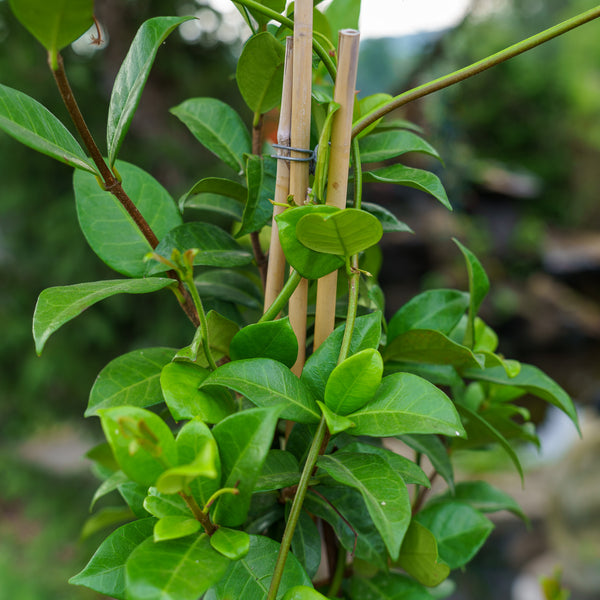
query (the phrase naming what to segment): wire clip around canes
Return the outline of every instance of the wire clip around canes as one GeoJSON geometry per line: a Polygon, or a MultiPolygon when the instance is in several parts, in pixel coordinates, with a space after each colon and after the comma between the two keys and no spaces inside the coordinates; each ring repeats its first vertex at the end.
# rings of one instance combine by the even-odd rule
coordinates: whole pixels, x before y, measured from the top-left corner
{"type": "Polygon", "coordinates": [[[303,149],[280,144],[273,144],[272,147],[277,149],[297,152],[307,154],[305,157],[299,157],[285,156],[281,154],[274,154],[270,157],[280,160],[299,162],[305,162],[310,163],[310,170],[313,174],[316,160],[317,148],[316,146],[314,150],[308,149],[303,149]]]}

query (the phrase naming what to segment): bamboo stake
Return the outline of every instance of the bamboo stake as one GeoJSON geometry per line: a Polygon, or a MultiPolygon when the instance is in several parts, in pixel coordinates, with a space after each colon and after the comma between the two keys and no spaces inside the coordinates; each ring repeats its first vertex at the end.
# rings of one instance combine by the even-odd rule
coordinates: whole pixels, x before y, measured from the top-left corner
{"type": "MultiPolygon", "coordinates": [[[[264,305],[264,312],[268,309],[283,288],[286,261],[281,246],[278,233],[278,228],[275,217],[286,209],[279,205],[286,203],[289,192],[290,174],[290,162],[279,158],[277,162],[277,168],[273,215],[264,305]]],[[[284,67],[282,96],[279,121],[277,133],[277,144],[285,146],[291,146],[291,119],[292,109],[293,39],[290,35],[286,40],[286,47],[284,67]]],[[[286,157],[291,156],[288,150],[278,149],[278,155],[286,157]]]]}
{"type": "MultiPolygon", "coordinates": [[[[339,32],[339,51],[338,73],[335,84],[334,101],[341,105],[333,118],[326,203],[343,209],[346,204],[348,173],[351,142],[352,119],[354,102],[360,35],[357,30],[346,29],[339,32]]],[[[337,270],[318,280],[314,342],[315,351],[334,329],[337,280],[337,270]]]]}
{"type": "MultiPolygon", "coordinates": [[[[293,92],[292,97],[291,147],[308,150],[310,143],[311,94],[312,74],[312,36],[313,4],[312,0],[296,0],[294,14],[293,92]]],[[[298,357],[292,371],[299,376],[304,366],[306,341],[306,320],[308,281],[303,279],[290,299],[289,314],[291,324],[298,340],[298,357]]],[[[305,202],[309,180],[309,163],[295,161],[290,164],[290,191],[297,205],[301,205],[305,202]]],[[[292,151],[291,157],[306,158],[306,154],[292,151]]]]}

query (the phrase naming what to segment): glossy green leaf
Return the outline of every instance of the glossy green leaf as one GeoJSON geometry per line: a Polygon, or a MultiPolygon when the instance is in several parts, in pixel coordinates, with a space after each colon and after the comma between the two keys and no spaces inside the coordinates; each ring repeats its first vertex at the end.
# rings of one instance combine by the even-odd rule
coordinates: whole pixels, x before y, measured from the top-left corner
{"type": "Polygon", "coordinates": [[[283,600],[327,600],[327,597],[322,595],[313,588],[305,586],[294,586],[293,588],[289,589],[283,597],[283,600]]]}
{"type": "Polygon", "coordinates": [[[362,210],[349,208],[343,210],[339,210],[329,215],[311,213],[304,216],[299,220],[296,226],[296,234],[300,243],[314,251],[348,257],[369,248],[379,241],[383,233],[382,225],[376,217],[362,210]]]}
{"type": "MultiPolygon", "coordinates": [[[[257,600],[266,598],[275,566],[280,544],[267,537],[251,535],[249,552],[244,558],[231,563],[226,573],[206,596],[204,600],[228,600],[232,599],[257,600]]],[[[312,585],[306,574],[293,554],[288,554],[277,598],[279,600],[283,597],[284,591],[296,585],[312,585]]]]}
{"type": "MultiPolygon", "coordinates": [[[[229,234],[219,227],[208,223],[190,222],[176,227],[166,234],[154,251],[165,258],[170,259],[174,249],[178,250],[183,254],[186,250],[194,248],[199,250],[193,261],[193,265],[198,265],[218,267],[232,267],[248,265],[252,260],[252,253],[241,247],[229,234]]],[[[153,260],[148,262],[147,274],[155,274],[168,270],[169,266],[157,261],[153,260]]]]}
{"type": "Polygon", "coordinates": [[[173,417],[176,421],[198,417],[207,423],[213,424],[218,422],[233,412],[233,406],[231,400],[227,394],[212,394],[205,390],[200,390],[199,387],[209,374],[209,371],[195,364],[181,361],[176,361],[165,365],[160,374],[160,384],[165,401],[173,417]]]}
{"type": "Polygon", "coordinates": [[[240,92],[246,103],[253,113],[263,114],[280,104],[283,81],[283,69],[285,53],[282,43],[275,38],[271,33],[265,31],[251,36],[243,48],[237,64],[236,79],[240,92]]]}
{"type": "MultiPolygon", "coordinates": [[[[256,284],[242,273],[228,269],[211,269],[202,273],[195,277],[196,286],[202,298],[215,298],[250,308],[262,308],[263,300],[262,295],[256,284]]],[[[236,327],[236,331],[240,328],[236,327]]]]}
{"type": "Polygon", "coordinates": [[[321,562],[321,537],[318,526],[310,515],[302,510],[292,539],[291,548],[292,552],[299,561],[311,579],[315,577],[321,562]]]}
{"type": "Polygon", "coordinates": [[[447,502],[426,507],[416,515],[415,519],[432,533],[437,541],[439,556],[452,569],[461,567],[470,561],[482,546],[494,527],[491,521],[481,513],[467,504],[460,502],[447,502]]]}
{"type": "Polygon", "coordinates": [[[201,528],[201,523],[194,518],[181,516],[168,516],[162,518],[156,522],[153,532],[153,536],[154,542],[176,539],[188,536],[198,532],[201,528]]]}
{"type": "Polygon", "coordinates": [[[331,435],[335,435],[355,426],[354,423],[348,418],[342,415],[337,414],[326,406],[322,401],[316,401],[321,410],[326,422],[328,430],[331,435]]]}
{"type": "Polygon", "coordinates": [[[171,494],[162,494],[154,487],[148,488],[148,495],[144,498],[143,505],[146,511],[155,517],[162,519],[163,517],[178,516],[189,518],[193,516],[190,509],[184,500],[179,495],[171,494]]]}
{"type": "Polygon", "coordinates": [[[458,368],[471,368],[484,367],[484,357],[479,354],[475,354],[466,346],[456,343],[439,331],[428,329],[412,329],[396,336],[386,347],[383,354],[385,361],[394,361],[446,365],[451,365],[458,368]]]}
{"type": "Polygon", "coordinates": [[[425,455],[429,459],[436,471],[447,483],[452,492],[455,488],[453,467],[448,454],[448,450],[438,436],[434,435],[417,435],[403,435],[398,437],[403,442],[417,452],[425,455]]]}
{"type": "Polygon", "coordinates": [[[356,411],[372,399],[380,384],[383,372],[383,361],[378,351],[374,349],[365,349],[347,358],[335,367],[329,377],[325,388],[324,401],[327,407],[334,412],[344,416],[356,411]]]}
{"type": "Polygon", "coordinates": [[[466,370],[462,373],[465,378],[480,381],[485,381],[520,388],[552,404],[567,414],[579,431],[577,412],[571,399],[565,391],[553,380],[535,366],[522,364],[519,374],[510,378],[502,367],[494,367],[481,370],[471,369],[466,370]]]}
{"type": "Polygon", "coordinates": [[[402,165],[398,163],[390,166],[384,167],[371,171],[363,172],[363,182],[377,182],[400,185],[417,189],[430,194],[450,210],[452,209],[445,190],[439,178],[431,172],[402,165]]]}
{"type": "Polygon", "coordinates": [[[49,336],[62,326],[96,303],[104,299],[120,293],[130,293],[137,294],[154,292],[171,285],[173,280],[165,278],[151,278],[136,280],[117,280],[101,281],[49,288],[40,293],[34,312],[33,323],[33,335],[35,342],[37,355],[40,355],[49,336]]]}
{"type": "Polygon", "coordinates": [[[310,392],[302,382],[283,364],[271,359],[263,358],[257,358],[226,363],[210,374],[203,383],[201,387],[215,385],[228,387],[247,397],[255,405],[261,407],[280,405],[284,406],[280,417],[302,423],[312,423],[320,421],[320,412],[310,392]]]}
{"type": "Polygon", "coordinates": [[[413,233],[413,230],[405,223],[401,221],[391,212],[378,204],[367,202],[362,202],[361,206],[362,210],[374,216],[378,219],[382,226],[383,233],[402,232],[413,233]]]}
{"type": "Polygon", "coordinates": [[[182,23],[193,18],[189,16],[183,17],[157,17],[149,19],[143,23],[137,32],[117,75],[113,87],[110,101],[107,125],[107,141],[109,165],[113,166],[125,136],[128,130],[141,98],[142,93],[159,48],[164,42],[167,36],[182,23]]]}
{"type": "Polygon", "coordinates": [[[250,537],[246,532],[222,527],[220,527],[210,538],[211,546],[221,554],[232,560],[239,560],[248,554],[250,547],[250,537]]]}
{"type": "Polygon", "coordinates": [[[333,0],[327,7],[325,11],[326,16],[331,28],[332,41],[337,47],[338,39],[338,34],[341,29],[358,29],[361,4],[361,0],[333,0]]]}
{"type": "Polygon", "coordinates": [[[245,165],[244,154],[251,153],[251,142],[249,132],[238,114],[230,106],[219,100],[211,98],[192,98],[175,107],[170,111],[182,121],[201,144],[237,172],[243,172],[245,165]]]}
{"type": "Polygon", "coordinates": [[[246,161],[246,179],[248,192],[240,230],[236,233],[237,238],[252,232],[259,231],[267,224],[271,224],[273,212],[273,206],[271,202],[274,197],[277,165],[275,160],[267,156],[249,155],[246,161]]]}
{"type": "Polygon", "coordinates": [[[131,480],[120,485],[118,488],[119,493],[133,514],[138,518],[146,518],[150,515],[149,511],[146,511],[143,504],[148,490],[147,486],[136,483],[131,480]]]}
{"type": "Polygon", "coordinates": [[[433,433],[453,436],[464,436],[465,432],[453,403],[441,390],[422,378],[408,373],[396,373],[383,378],[382,383],[372,402],[349,416],[356,426],[351,432],[354,435],[365,435],[379,437],[395,436],[410,433],[433,433]]]}
{"type": "Polygon", "coordinates": [[[406,533],[398,559],[397,565],[424,585],[431,587],[437,586],[449,576],[450,569],[447,565],[440,561],[435,537],[429,530],[417,521],[413,520],[406,533]]]}
{"type": "Polygon", "coordinates": [[[317,462],[318,467],[324,470],[338,482],[358,490],[362,496],[368,511],[393,560],[397,559],[403,539],[411,519],[411,511],[409,495],[404,481],[390,466],[387,461],[379,456],[372,454],[337,453],[333,455],[321,456],[317,462]]]}
{"type": "Polygon", "coordinates": [[[175,351],[169,348],[148,348],[130,352],[111,361],[98,375],[91,390],[87,408],[85,412],[86,417],[96,415],[99,409],[128,405],[142,408],[151,406],[161,403],[163,399],[160,386],[160,377],[162,368],[171,361],[174,355],[175,351]]]}
{"type": "Polygon", "coordinates": [[[10,0],[10,6],[15,16],[28,31],[45,47],[52,59],[51,63],[52,69],[56,68],[56,56],[58,52],[84,34],[93,24],[94,0],[60,0],[52,2],[45,0],[10,0]]]}
{"type": "Polygon", "coordinates": [[[427,290],[414,297],[401,307],[388,322],[388,341],[392,340],[399,335],[413,329],[425,329],[436,330],[446,335],[452,331],[464,314],[469,305],[469,294],[457,290],[445,289],[427,290]]]}
{"type": "Polygon", "coordinates": [[[0,129],[20,142],[33,149],[49,156],[77,169],[81,169],[95,175],[96,170],[78,143],[65,126],[49,111],[34,99],[19,91],[0,84],[0,129]]]}
{"type": "Polygon", "coordinates": [[[264,492],[277,490],[297,484],[300,478],[300,471],[298,461],[292,453],[287,451],[272,449],[268,453],[255,487],[255,492],[264,492]]]}
{"type": "MultiPolygon", "coordinates": [[[[95,177],[81,171],[76,171],[74,175],[74,190],[79,223],[88,243],[94,252],[109,266],[118,272],[131,277],[141,277],[145,275],[147,267],[144,257],[153,249],[135,223],[118,200],[109,192],[101,190],[95,177]]],[[[173,199],[159,182],[140,168],[122,161],[117,161],[116,165],[123,180],[122,184],[125,191],[147,221],[159,240],[172,229],[182,224],[182,219],[173,199]]]]}
{"type": "MultiPolygon", "coordinates": [[[[343,324],[336,328],[308,359],[301,375],[301,381],[306,384],[316,398],[324,398],[327,380],[336,366],[340,351],[345,325],[343,324]]],[[[368,348],[376,349],[379,345],[381,334],[381,313],[379,311],[361,316],[356,319],[348,355],[350,356],[368,348]]]]}
{"type": "Polygon", "coordinates": [[[222,463],[223,477],[223,487],[237,487],[239,495],[225,494],[218,499],[214,515],[214,521],[219,524],[232,527],[241,525],[247,517],[251,496],[271,444],[282,406],[277,405],[266,408],[248,409],[228,417],[215,426],[212,431],[219,448],[222,463]]]}
{"type": "Polygon", "coordinates": [[[377,576],[368,579],[354,576],[350,582],[350,596],[351,600],[434,600],[434,596],[422,585],[415,581],[405,576],[395,573],[378,573],[377,576]]]}
{"type": "Polygon", "coordinates": [[[206,533],[195,536],[188,536],[180,539],[157,542],[150,538],[138,546],[131,554],[126,564],[126,586],[129,600],[165,600],[169,598],[180,600],[197,600],[208,589],[221,579],[229,566],[231,561],[213,549],[206,533]]]}
{"type": "Polygon", "coordinates": [[[361,139],[359,146],[360,150],[361,160],[364,163],[385,161],[410,152],[416,152],[426,154],[440,160],[441,158],[437,151],[427,142],[422,138],[411,131],[403,130],[389,130],[387,131],[374,133],[361,139]]]}
{"type": "Polygon", "coordinates": [[[296,361],[298,350],[298,341],[287,317],[278,320],[248,325],[237,333],[232,340],[230,347],[230,359],[234,361],[250,358],[272,358],[291,368],[296,361]]]}
{"type": "Polygon", "coordinates": [[[152,535],[155,519],[148,518],[127,523],[109,535],[100,545],[84,569],[68,581],[72,584],[85,586],[97,592],[119,600],[125,600],[126,596],[125,585],[125,564],[132,551],[141,543],[152,535]]]}
{"type": "Polygon", "coordinates": [[[311,250],[298,241],[296,234],[296,227],[301,218],[309,214],[329,215],[340,210],[334,207],[326,205],[305,205],[285,210],[275,218],[278,225],[280,242],[288,263],[306,279],[317,279],[335,270],[344,265],[344,260],[337,256],[322,254],[311,250]]]}
{"type": "Polygon", "coordinates": [[[104,432],[122,471],[126,473],[132,480],[143,485],[153,485],[162,472],[170,465],[176,464],[177,452],[174,439],[170,430],[163,420],[153,413],[145,409],[127,406],[98,410],[104,432]]]}

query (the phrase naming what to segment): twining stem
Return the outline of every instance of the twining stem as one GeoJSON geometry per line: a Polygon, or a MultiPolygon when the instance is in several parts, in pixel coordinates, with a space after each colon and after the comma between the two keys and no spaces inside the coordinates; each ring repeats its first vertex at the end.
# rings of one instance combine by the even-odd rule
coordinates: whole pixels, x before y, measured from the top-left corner
{"type": "Polygon", "coordinates": [[[355,123],[352,132],[354,138],[367,127],[390,112],[410,102],[460,82],[527,51],[586,23],[600,17],[600,5],[539,33],[459,70],[412,89],[395,97],[385,105],[365,116],[355,123]]]}
{"type": "Polygon", "coordinates": [[[274,320],[288,302],[289,299],[302,280],[301,276],[297,271],[293,270],[287,280],[281,291],[273,302],[258,321],[259,323],[274,320]]]}

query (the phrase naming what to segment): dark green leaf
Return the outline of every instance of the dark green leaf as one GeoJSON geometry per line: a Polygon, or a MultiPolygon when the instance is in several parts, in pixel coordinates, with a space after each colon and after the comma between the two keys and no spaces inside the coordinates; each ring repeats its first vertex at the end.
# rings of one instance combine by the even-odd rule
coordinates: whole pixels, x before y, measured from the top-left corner
{"type": "Polygon", "coordinates": [[[417,189],[432,195],[446,207],[450,210],[452,209],[445,190],[441,182],[437,176],[430,172],[405,166],[401,164],[395,164],[390,166],[363,173],[363,182],[378,182],[401,185],[417,189]]]}
{"type": "Polygon", "coordinates": [[[76,140],[62,123],[42,105],[32,98],[21,92],[0,84],[0,129],[27,146],[73,167],[95,174],[96,170],[76,140]]]}
{"type": "Polygon", "coordinates": [[[124,138],[128,130],[138,105],[145,85],[159,48],[170,33],[182,23],[193,18],[189,16],[183,17],[157,17],[149,19],[143,23],[137,32],[117,75],[112,90],[107,123],[107,141],[109,165],[113,166],[124,138]]]}
{"type": "Polygon", "coordinates": [[[383,233],[404,232],[413,233],[413,230],[405,223],[399,220],[394,214],[383,207],[377,204],[366,202],[362,202],[361,209],[376,217],[381,222],[383,233]]]}
{"type": "Polygon", "coordinates": [[[118,489],[119,486],[129,481],[129,479],[121,470],[116,471],[106,479],[102,483],[97,489],[90,504],[90,512],[92,511],[97,501],[97,500],[118,489]]]}
{"type": "Polygon", "coordinates": [[[44,346],[49,336],[63,325],[82,313],[87,308],[104,299],[120,293],[130,293],[137,294],[154,292],[173,284],[173,280],[165,278],[151,278],[136,280],[117,280],[101,281],[49,288],[45,290],[40,294],[35,308],[33,320],[33,335],[38,355],[42,352],[44,346]]]}
{"type": "Polygon", "coordinates": [[[166,516],[157,521],[154,527],[153,534],[154,542],[176,539],[188,536],[198,532],[201,527],[200,522],[193,517],[177,516],[166,516]]]}
{"type": "Polygon", "coordinates": [[[426,455],[429,459],[436,471],[447,483],[451,491],[455,490],[454,481],[454,476],[452,464],[448,455],[448,451],[438,436],[432,435],[403,435],[398,438],[417,452],[426,455]]]}
{"type": "MultiPolygon", "coordinates": [[[[74,175],[74,187],[78,218],[82,230],[91,248],[108,266],[125,275],[132,277],[141,277],[145,275],[147,267],[144,257],[152,250],[151,245],[118,200],[109,192],[101,190],[95,177],[81,171],[76,171],[74,175]]],[[[123,180],[122,184],[125,191],[141,213],[160,241],[172,229],[182,224],[182,218],[172,198],[159,182],[146,172],[135,166],[118,160],[116,165],[123,180]]]]}
{"type": "Polygon", "coordinates": [[[230,106],[219,100],[211,98],[193,98],[185,101],[181,104],[171,109],[172,113],[182,121],[201,144],[237,172],[242,173],[245,165],[243,155],[251,152],[251,142],[249,133],[240,117],[230,106]]]}
{"type": "Polygon", "coordinates": [[[440,160],[441,158],[436,150],[428,143],[419,136],[410,131],[404,130],[390,130],[371,134],[362,138],[359,145],[360,149],[361,161],[364,163],[385,161],[409,152],[413,152],[424,153],[440,160]]]}
{"type": "Polygon", "coordinates": [[[351,600],[434,600],[434,596],[423,586],[415,581],[405,576],[394,573],[378,573],[376,577],[368,579],[354,576],[351,580],[350,585],[350,596],[351,600]]]}
{"type": "Polygon", "coordinates": [[[139,484],[132,481],[129,481],[118,486],[119,493],[131,510],[134,515],[139,518],[147,518],[151,513],[144,508],[144,501],[148,491],[148,487],[144,485],[139,484]]]}
{"type": "Polygon", "coordinates": [[[135,521],[122,526],[107,537],[102,543],[84,569],[68,581],[72,584],[82,585],[118,600],[125,600],[126,595],[125,588],[125,563],[132,551],[141,543],[152,535],[155,519],[148,518],[135,521]]]}
{"type": "MultiPolygon", "coordinates": [[[[195,282],[201,298],[215,298],[229,302],[252,308],[262,308],[262,296],[256,284],[243,274],[234,270],[226,269],[210,269],[195,277],[195,282]]],[[[238,328],[236,325],[236,333],[238,328]]]]}
{"type": "Polygon", "coordinates": [[[220,527],[210,538],[211,546],[221,554],[232,560],[239,560],[248,554],[250,546],[250,537],[246,532],[220,527]]]}
{"type": "Polygon", "coordinates": [[[274,449],[269,450],[260,475],[255,486],[255,492],[260,492],[273,491],[297,484],[300,478],[300,473],[298,461],[291,452],[274,449]]]}
{"type": "Polygon", "coordinates": [[[101,531],[124,523],[132,520],[135,516],[132,510],[121,505],[122,506],[107,506],[102,508],[88,518],[83,525],[81,530],[80,539],[85,540],[101,531]]]}
{"type": "Polygon", "coordinates": [[[182,212],[187,208],[197,209],[202,211],[215,212],[237,221],[241,220],[248,194],[247,189],[241,184],[231,180],[213,177],[200,180],[179,200],[179,207],[182,212]]]}
{"type": "Polygon", "coordinates": [[[302,511],[299,518],[292,540],[291,547],[293,553],[304,568],[308,576],[312,579],[316,574],[320,565],[321,559],[321,536],[318,528],[315,522],[306,512],[302,511]]]}
{"type": "Polygon", "coordinates": [[[248,192],[246,203],[243,214],[241,229],[236,233],[237,238],[252,232],[259,231],[266,225],[272,223],[273,207],[270,201],[275,197],[276,161],[267,156],[249,155],[246,161],[246,176],[248,192]]]}

